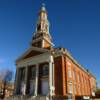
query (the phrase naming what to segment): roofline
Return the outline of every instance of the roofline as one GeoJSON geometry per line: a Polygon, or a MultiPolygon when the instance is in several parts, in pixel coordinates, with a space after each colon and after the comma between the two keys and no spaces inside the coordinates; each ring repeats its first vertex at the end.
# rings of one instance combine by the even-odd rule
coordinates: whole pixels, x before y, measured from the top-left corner
{"type": "Polygon", "coordinates": [[[66,54],[77,66],[87,73],[91,75],[96,79],[96,78],[93,74],[88,71],[86,71],[88,70],[83,67],[85,66],[80,65],[69,53],[68,51],[66,54]]]}
{"type": "Polygon", "coordinates": [[[16,63],[26,55],[32,50],[35,50],[43,52],[49,52],[50,50],[42,48],[35,47],[31,46],[30,48],[25,51],[27,52],[25,52],[19,57],[18,58],[16,61],[16,63]]]}
{"type": "Polygon", "coordinates": [[[96,78],[93,74],[89,72],[81,65],[72,57],[70,52],[66,49],[64,48],[59,48],[61,49],[57,48],[62,51],[60,53],[67,56],[69,59],[81,69],[89,75],[90,73],[96,80],[96,78]],[[64,50],[61,50],[62,49],[64,50]]]}

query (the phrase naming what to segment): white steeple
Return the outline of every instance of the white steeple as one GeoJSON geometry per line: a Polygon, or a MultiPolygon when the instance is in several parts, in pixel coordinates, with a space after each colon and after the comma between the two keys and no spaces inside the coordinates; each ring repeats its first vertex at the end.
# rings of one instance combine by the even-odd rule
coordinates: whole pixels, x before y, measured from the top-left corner
{"type": "Polygon", "coordinates": [[[52,45],[51,38],[49,31],[49,22],[47,16],[48,18],[47,12],[45,6],[45,4],[42,4],[42,6],[39,12],[39,17],[37,23],[36,31],[33,37],[32,44],[33,46],[41,44],[40,46],[43,48],[51,48],[53,44],[52,45]]]}

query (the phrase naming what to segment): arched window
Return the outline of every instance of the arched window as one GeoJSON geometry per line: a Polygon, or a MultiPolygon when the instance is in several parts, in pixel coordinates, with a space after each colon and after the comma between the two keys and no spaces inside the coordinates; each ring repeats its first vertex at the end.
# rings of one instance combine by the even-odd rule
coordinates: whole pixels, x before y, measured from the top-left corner
{"type": "Polygon", "coordinates": [[[76,79],[76,70],[74,68],[73,73],[73,77],[75,81],[76,79]]]}
{"type": "Polygon", "coordinates": [[[72,77],[72,73],[71,68],[72,67],[68,66],[68,77],[71,78],[72,77]]]}

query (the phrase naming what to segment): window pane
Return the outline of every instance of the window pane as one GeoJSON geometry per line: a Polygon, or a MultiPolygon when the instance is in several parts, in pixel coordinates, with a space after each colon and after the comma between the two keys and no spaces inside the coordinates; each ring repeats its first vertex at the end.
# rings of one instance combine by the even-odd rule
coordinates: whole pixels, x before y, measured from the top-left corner
{"type": "Polygon", "coordinates": [[[71,73],[71,70],[68,70],[68,77],[72,78],[70,77],[72,77],[71,73]]]}
{"type": "Polygon", "coordinates": [[[49,74],[49,69],[48,65],[44,65],[42,69],[42,75],[44,75],[44,76],[49,74]]]}
{"type": "Polygon", "coordinates": [[[72,76],[71,68],[72,67],[68,66],[68,77],[71,78],[72,76]]]}

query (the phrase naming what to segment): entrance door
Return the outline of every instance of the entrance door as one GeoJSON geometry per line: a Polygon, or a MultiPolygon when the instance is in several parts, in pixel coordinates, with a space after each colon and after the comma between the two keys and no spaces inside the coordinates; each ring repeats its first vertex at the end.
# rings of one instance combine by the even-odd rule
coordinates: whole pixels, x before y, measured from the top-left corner
{"type": "Polygon", "coordinates": [[[21,94],[24,95],[25,95],[26,86],[24,82],[22,80],[21,85],[21,94]]]}
{"type": "Polygon", "coordinates": [[[41,88],[42,95],[48,95],[49,91],[49,84],[47,79],[44,79],[40,81],[42,82],[41,85],[42,85],[41,88]]]}
{"type": "Polygon", "coordinates": [[[36,81],[32,80],[30,82],[30,88],[29,90],[30,92],[29,91],[30,95],[34,95],[35,91],[35,82],[36,81]]]}

